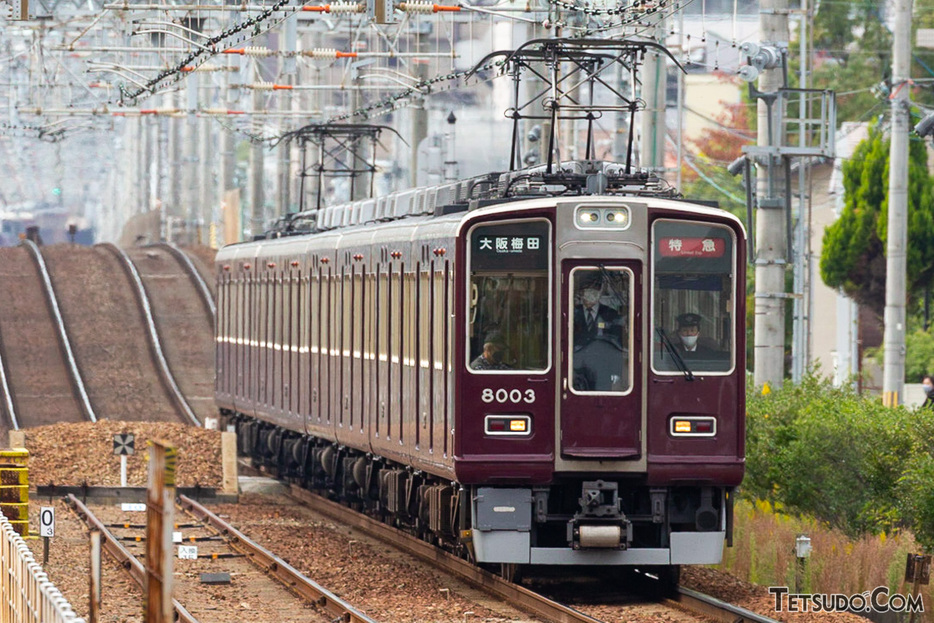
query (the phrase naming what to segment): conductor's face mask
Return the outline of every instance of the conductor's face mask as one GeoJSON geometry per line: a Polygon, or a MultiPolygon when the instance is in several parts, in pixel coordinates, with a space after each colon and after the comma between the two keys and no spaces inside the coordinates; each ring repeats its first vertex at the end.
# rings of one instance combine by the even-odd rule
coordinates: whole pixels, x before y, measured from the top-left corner
{"type": "Polygon", "coordinates": [[[598,290],[592,289],[584,289],[581,295],[582,301],[587,307],[591,307],[595,305],[600,299],[600,294],[598,290]]]}
{"type": "Polygon", "coordinates": [[[690,349],[694,348],[697,342],[698,336],[696,335],[681,335],[680,338],[685,348],[690,349]]]}

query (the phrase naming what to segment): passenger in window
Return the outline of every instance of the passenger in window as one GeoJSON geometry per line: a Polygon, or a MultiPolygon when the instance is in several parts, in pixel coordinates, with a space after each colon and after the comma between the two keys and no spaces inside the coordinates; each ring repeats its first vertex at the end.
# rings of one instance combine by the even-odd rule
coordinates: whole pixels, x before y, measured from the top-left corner
{"type": "Polygon", "coordinates": [[[482,353],[471,362],[470,367],[474,370],[507,370],[512,368],[505,361],[507,347],[501,336],[494,334],[489,334],[484,341],[482,353]]]}
{"type": "Polygon", "coordinates": [[[591,283],[582,284],[578,296],[580,303],[575,307],[574,318],[574,341],[575,349],[583,348],[596,339],[600,339],[611,342],[621,348],[623,347],[623,333],[622,320],[619,313],[611,307],[600,303],[601,291],[599,284],[591,283]]]}
{"type": "Polygon", "coordinates": [[[680,354],[687,359],[714,359],[722,357],[724,353],[717,348],[715,343],[712,339],[701,336],[700,326],[702,317],[695,313],[684,313],[676,317],[677,329],[677,338],[675,345],[680,354]]]}

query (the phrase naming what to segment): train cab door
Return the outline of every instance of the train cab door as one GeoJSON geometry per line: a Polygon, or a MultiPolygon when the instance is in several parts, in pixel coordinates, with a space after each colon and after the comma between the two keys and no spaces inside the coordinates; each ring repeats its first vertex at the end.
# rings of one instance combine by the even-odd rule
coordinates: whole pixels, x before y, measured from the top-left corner
{"type": "Polygon", "coordinates": [[[618,460],[639,458],[641,451],[641,376],[639,366],[642,338],[640,334],[641,321],[641,265],[636,262],[596,262],[584,260],[566,260],[562,266],[562,351],[564,355],[560,372],[562,380],[560,433],[561,454],[568,458],[618,460]]]}

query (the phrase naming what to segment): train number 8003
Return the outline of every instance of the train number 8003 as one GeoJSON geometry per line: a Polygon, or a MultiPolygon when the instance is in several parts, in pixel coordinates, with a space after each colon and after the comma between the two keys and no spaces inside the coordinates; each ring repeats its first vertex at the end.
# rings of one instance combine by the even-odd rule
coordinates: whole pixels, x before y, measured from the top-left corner
{"type": "Polygon", "coordinates": [[[481,399],[486,403],[491,403],[495,402],[500,404],[511,403],[518,404],[524,402],[529,404],[534,403],[536,398],[534,390],[530,389],[524,390],[515,389],[509,390],[501,388],[497,390],[490,388],[483,388],[481,395],[481,399]]]}

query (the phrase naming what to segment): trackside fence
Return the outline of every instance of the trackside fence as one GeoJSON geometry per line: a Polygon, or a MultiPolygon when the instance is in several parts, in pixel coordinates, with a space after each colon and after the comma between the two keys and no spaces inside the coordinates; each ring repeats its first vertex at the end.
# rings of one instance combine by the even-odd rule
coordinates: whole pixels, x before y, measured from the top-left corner
{"type": "Polygon", "coordinates": [[[68,602],[58,589],[54,586],[23,540],[6,517],[0,515],[0,623],[84,623],[84,619],[77,616],[68,602]]]}

